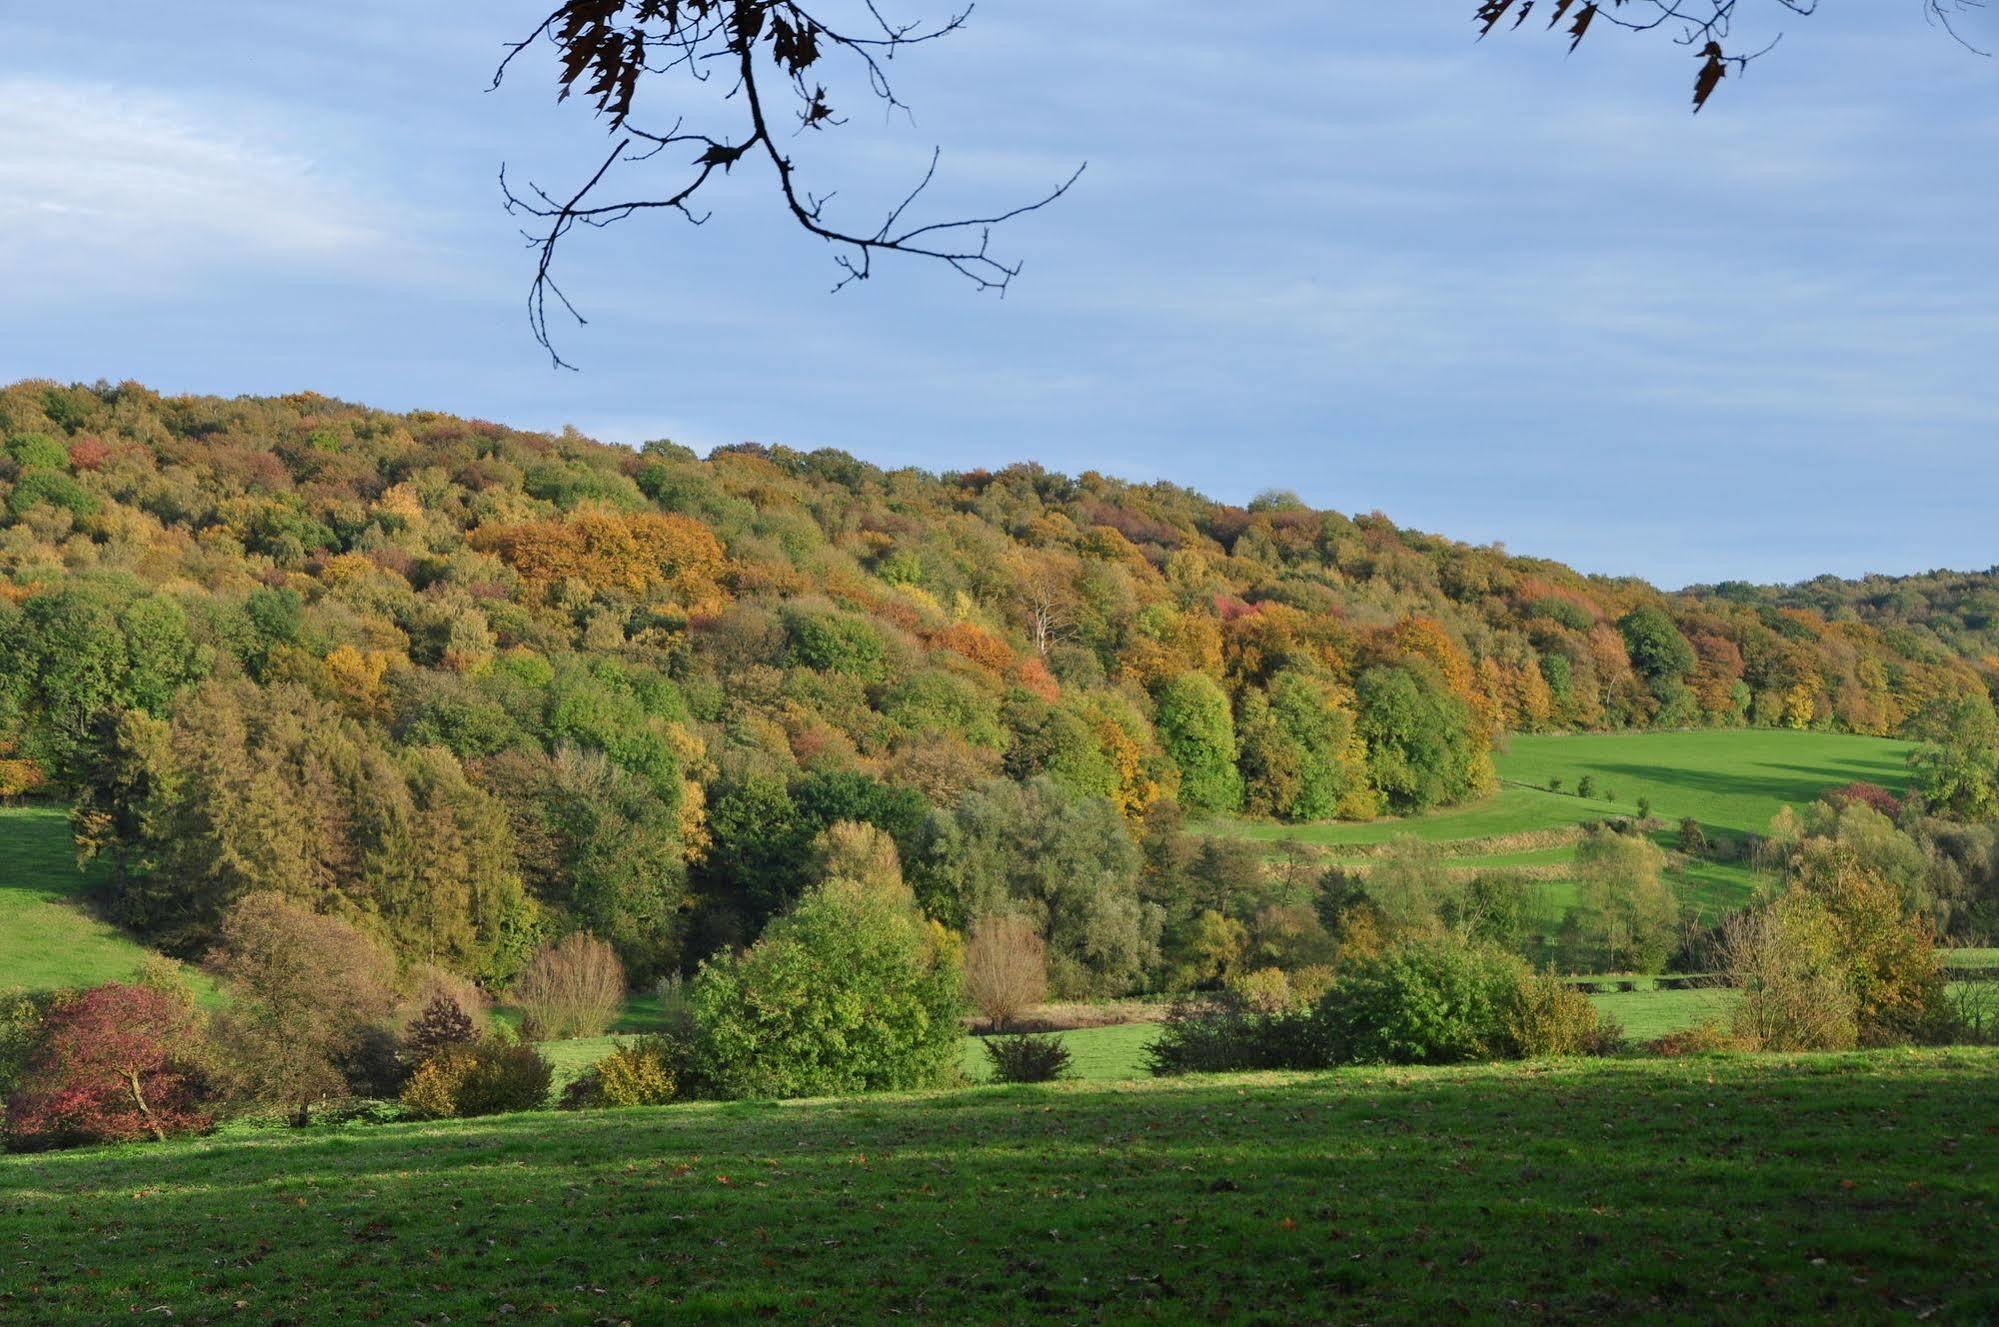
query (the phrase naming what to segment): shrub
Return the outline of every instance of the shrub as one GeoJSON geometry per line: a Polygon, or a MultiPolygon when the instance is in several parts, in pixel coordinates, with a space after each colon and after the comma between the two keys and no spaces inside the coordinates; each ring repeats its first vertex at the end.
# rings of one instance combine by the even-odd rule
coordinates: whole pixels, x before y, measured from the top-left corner
{"type": "Polygon", "coordinates": [[[981,1043],[991,1066],[994,1081],[1002,1083],[1040,1083],[1053,1081],[1072,1076],[1072,1058],[1069,1049],[1059,1037],[1016,1034],[986,1037],[981,1043]]]}
{"type": "Polygon", "coordinates": [[[1622,1041],[1622,1030],[1613,1022],[1602,1018],[1586,995],[1552,973],[1529,973],[1518,979],[1504,1012],[1505,1038],[1512,1053],[1525,1058],[1602,1054],[1622,1041]]]}
{"type": "Polygon", "coordinates": [[[726,1097],[785,1097],[931,1086],[945,1078],[955,1066],[961,1032],[962,971],[950,934],[924,918],[904,885],[833,878],[814,887],[746,952],[705,961],[691,984],[690,1000],[700,1032],[700,1069],[715,1091],[726,1097]]]}
{"type": "Polygon", "coordinates": [[[490,1035],[476,1042],[451,1044],[437,1051],[410,1075],[400,1100],[412,1113],[425,1118],[459,1118],[537,1109],[546,1105],[552,1081],[552,1066],[532,1045],[490,1035]]]}
{"type": "Polygon", "coordinates": [[[1578,781],[1576,787],[1576,796],[1587,799],[1594,797],[1596,788],[1594,778],[1590,775],[1584,775],[1578,781]]]}
{"type": "Polygon", "coordinates": [[[1160,1026],[1159,1036],[1144,1048],[1148,1071],[1155,1076],[1174,1076],[1187,1073],[1218,1072],[1321,1067],[1329,1062],[1318,1019],[1309,1012],[1294,1010],[1273,1014],[1254,1012],[1229,996],[1176,1002],[1160,1026]]]}
{"type": "Polygon", "coordinates": [[[15,991],[0,994],[0,1104],[10,1098],[43,1043],[46,1025],[50,1012],[65,998],[73,998],[73,993],[15,991]]]}
{"type": "Polygon", "coordinates": [[[1251,1012],[1263,1014],[1281,1013],[1293,1007],[1295,1003],[1290,981],[1286,973],[1277,967],[1264,967],[1252,971],[1230,975],[1224,986],[1232,996],[1251,1012]]]}
{"type": "Polygon", "coordinates": [[[1936,950],[1932,920],[1918,909],[1917,902],[1878,869],[1868,864],[1853,845],[1816,837],[1803,842],[1791,860],[1794,888],[1818,901],[1831,925],[1853,995],[1859,1044],[1873,1046],[1942,1039],[1948,1035],[1949,1014],[1940,953],[1936,950]]]}
{"type": "Polygon", "coordinates": [[[418,965],[406,976],[404,987],[408,997],[399,1007],[399,1025],[407,1027],[419,1018],[435,999],[442,997],[450,1001],[470,1021],[474,1035],[482,1035],[487,1031],[492,1005],[491,997],[475,981],[443,967],[427,963],[418,965]]]}
{"type": "Polygon", "coordinates": [[[513,1002],[522,1010],[522,1033],[528,1040],[550,1040],[601,1035],[609,1029],[623,1003],[625,992],[624,972],[612,946],[585,933],[573,933],[557,943],[537,950],[512,990],[513,1002]]]}
{"type": "Polygon", "coordinates": [[[1699,859],[1707,857],[1711,850],[1711,844],[1700,822],[1692,817],[1685,817],[1680,821],[1677,846],[1679,851],[1687,856],[1699,859]]]}
{"type": "Polygon", "coordinates": [[[1341,974],[1321,1002],[1318,1011],[1334,1062],[1436,1064],[1498,1057],[1510,1051],[1507,1017],[1527,970],[1523,960],[1492,949],[1447,939],[1413,941],[1359,962],[1341,974]]]}
{"type": "Polygon", "coordinates": [[[667,1104],[675,1099],[677,1084],[676,1065],[682,1053],[664,1037],[641,1037],[623,1045],[595,1066],[599,1097],[603,1105],[614,1107],[642,1106],[667,1104]]]}
{"type": "Polygon", "coordinates": [[[1849,1049],[1858,1043],[1857,1004],[1837,929],[1822,903],[1794,889],[1763,909],[1739,914],[1725,923],[1720,943],[1720,964],[1739,997],[1731,1016],[1732,1033],[1748,1045],[1771,1050],[1849,1049]]]}
{"type": "Polygon", "coordinates": [[[10,1146],[37,1149],[100,1142],[129,1141],[206,1130],[212,1118],[201,1106],[202,1083],[184,1057],[195,1031],[191,1008],[165,991],[121,983],[107,983],[42,1009],[36,1042],[5,1111],[10,1146]]]}
{"type": "Polygon", "coordinates": [[[1316,1006],[1336,979],[1336,970],[1331,964],[1308,964],[1289,972],[1289,982],[1294,1003],[1301,1006],[1316,1006]]]}
{"type": "Polygon", "coordinates": [[[450,996],[441,993],[432,997],[420,1015],[409,1024],[402,1041],[402,1054],[406,1064],[419,1065],[445,1047],[470,1043],[476,1040],[478,1035],[471,1018],[450,996]]]}
{"type": "Polygon", "coordinates": [[[1014,914],[984,917],[973,925],[965,950],[964,961],[965,996],[984,1017],[995,1032],[1009,1027],[1020,1014],[1046,998],[1047,973],[1044,941],[1028,919],[1014,914]]]}
{"type": "Polygon", "coordinates": [[[214,1023],[220,1072],[228,1089],[239,1099],[286,1107],[294,1124],[305,1125],[312,1108],[320,1102],[381,1087],[378,1052],[388,1039],[380,1035],[392,1012],[391,963],[379,946],[344,920],[317,914],[279,894],[266,891],[243,896],[223,919],[220,946],[209,961],[230,985],[235,999],[214,1023]]]}
{"type": "Polygon", "coordinates": [[[457,1115],[458,1093],[474,1062],[475,1054],[472,1048],[453,1046],[428,1058],[410,1074],[400,1095],[400,1103],[413,1114],[421,1118],[448,1118],[457,1115]]]}
{"type": "Polygon", "coordinates": [[[1663,1036],[1647,1043],[1645,1049],[1652,1054],[1673,1058],[1688,1056],[1740,1051],[1753,1048],[1738,1035],[1717,1021],[1708,1021],[1688,1029],[1663,1036]]]}

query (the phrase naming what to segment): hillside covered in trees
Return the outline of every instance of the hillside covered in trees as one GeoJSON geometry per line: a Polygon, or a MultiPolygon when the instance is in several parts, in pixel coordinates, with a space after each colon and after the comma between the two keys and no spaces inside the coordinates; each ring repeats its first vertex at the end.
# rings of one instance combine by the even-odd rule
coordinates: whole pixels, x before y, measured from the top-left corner
{"type": "Polygon", "coordinates": [[[1999,594],[1991,575],[1669,593],[1265,495],[1243,509],[1173,486],[1051,474],[1032,464],[955,475],[879,469],[842,453],[744,445],[700,456],[666,441],[631,449],[424,412],[392,415],[308,394],[272,399],[165,398],[142,387],[25,382],[0,393],[0,791],[70,798],[82,847],[111,862],[110,913],[172,953],[202,954],[232,901],[266,888],[362,923],[409,958],[503,983],[543,939],[584,928],[612,942],[635,978],[672,972],[755,936],[812,877],[812,843],[829,825],[863,820],[888,833],[924,911],[957,931],[994,912],[1025,912],[1041,928],[1058,991],[1102,994],[1156,986],[1189,949],[1231,863],[1178,830],[1185,816],[1225,812],[1296,821],[1406,814],[1479,796],[1494,784],[1489,752],[1509,732],[1750,725],[1901,734],[1943,708],[1990,713],[1999,594]]]}

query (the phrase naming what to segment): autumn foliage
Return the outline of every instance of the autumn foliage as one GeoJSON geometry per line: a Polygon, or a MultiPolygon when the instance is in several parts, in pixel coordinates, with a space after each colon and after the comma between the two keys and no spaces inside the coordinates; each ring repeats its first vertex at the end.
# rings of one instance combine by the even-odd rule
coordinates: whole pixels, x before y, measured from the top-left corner
{"type": "Polygon", "coordinates": [[[180,1058],[188,1050],[193,1018],[189,1005],[171,993],[142,986],[112,983],[88,990],[58,1004],[47,1016],[40,1047],[6,1108],[10,1143],[26,1148],[163,1138],[207,1128],[212,1118],[202,1105],[202,1085],[198,1073],[180,1058]]]}
{"type": "Polygon", "coordinates": [[[727,600],[720,583],[725,561],[724,550],[707,528],[682,516],[654,513],[620,514],[587,511],[563,520],[480,528],[471,535],[472,547],[496,553],[531,586],[542,590],[572,578],[595,590],[620,590],[637,593],[663,586],[689,615],[718,612],[727,600]]]}

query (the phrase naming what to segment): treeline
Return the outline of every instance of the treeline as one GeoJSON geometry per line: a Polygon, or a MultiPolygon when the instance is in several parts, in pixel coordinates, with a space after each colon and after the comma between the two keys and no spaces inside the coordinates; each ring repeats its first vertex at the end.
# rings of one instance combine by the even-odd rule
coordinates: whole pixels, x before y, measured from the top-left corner
{"type": "Polygon", "coordinates": [[[677,971],[755,938],[810,885],[810,844],[836,823],[867,823],[890,837],[927,914],[958,930],[994,914],[1026,916],[1043,938],[1059,993],[1113,993],[1196,980],[1220,921],[1246,927],[1310,910],[1246,859],[1183,834],[1185,817],[1234,812],[1295,820],[1404,814],[1476,796],[1492,784],[1490,747],[1507,730],[1755,724],[1896,733],[1944,703],[1989,710],[1990,664],[1934,631],[1720,593],[1678,596],[1266,496],[1241,509],[1172,486],[1054,475],[1033,466],[951,475],[881,470],[842,454],[742,445],[703,458],[667,442],[634,450],[431,414],[390,415],[307,394],[267,400],[162,397],[143,388],[21,383],[0,395],[0,795],[47,790],[73,799],[81,845],[112,863],[108,907],[172,953],[202,955],[234,901],[267,890],[358,924],[398,953],[502,984],[549,938],[585,930],[609,940],[635,981],[677,971]]]}

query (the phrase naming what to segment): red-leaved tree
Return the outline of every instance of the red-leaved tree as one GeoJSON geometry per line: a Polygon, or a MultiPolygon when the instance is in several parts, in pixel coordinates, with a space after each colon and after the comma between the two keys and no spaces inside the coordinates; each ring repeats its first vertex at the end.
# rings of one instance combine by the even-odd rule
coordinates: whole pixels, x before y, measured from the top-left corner
{"type": "Polygon", "coordinates": [[[184,1001],[167,992],[135,985],[109,982],[56,1007],[47,1021],[42,1041],[7,1108],[7,1128],[16,1146],[47,1147],[153,1138],[206,1129],[211,1119],[200,1107],[196,1077],[175,1056],[192,1031],[192,1014],[184,1001]]]}

